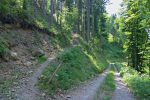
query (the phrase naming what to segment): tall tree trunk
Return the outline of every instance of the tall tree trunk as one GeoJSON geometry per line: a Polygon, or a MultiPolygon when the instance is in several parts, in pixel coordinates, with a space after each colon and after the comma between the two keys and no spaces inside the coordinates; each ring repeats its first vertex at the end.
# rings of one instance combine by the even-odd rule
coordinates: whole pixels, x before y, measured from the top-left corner
{"type": "Polygon", "coordinates": [[[86,0],[87,13],[87,36],[86,34],[87,38],[87,42],[89,43],[90,37],[90,0],[86,0]]]}
{"type": "Polygon", "coordinates": [[[77,25],[77,29],[78,35],[80,33],[81,35],[81,30],[80,26],[82,23],[82,0],[79,0],[77,1],[78,13],[77,25]]]}
{"type": "Polygon", "coordinates": [[[54,15],[54,2],[55,1],[51,0],[50,5],[50,9],[51,13],[50,11],[51,21],[50,20],[51,24],[52,26],[53,24],[54,18],[53,13],[54,15]]]}
{"type": "Polygon", "coordinates": [[[45,16],[46,14],[46,8],[45,10],[46,6],[46,1],[48,0],[42,0],[41,3],[41,8],[44,14],[45,16]]]}
{"type": "MultiPolygon", "coordinates": [[[[63,5],[63,1],[60,1],[60,14],[61,14],[62,13],[63,5]]],[[[60,15],[60,19],[59,20],[60,26],[62,26],[62,16],[60,15]]]]}
{"type": "Polygon", "coordinates": [[[82,30],[81,34],[83,39],[85,39],[85,4],[83,2],[82,11],[82,26],[81,29],[82,27],[81,31],[82,30]]]}
{"type": "Polygon", "coordinates": [[[94,4],[95,0],[91,0],[91,39],[93,46],[94,44],[94,4]]]}

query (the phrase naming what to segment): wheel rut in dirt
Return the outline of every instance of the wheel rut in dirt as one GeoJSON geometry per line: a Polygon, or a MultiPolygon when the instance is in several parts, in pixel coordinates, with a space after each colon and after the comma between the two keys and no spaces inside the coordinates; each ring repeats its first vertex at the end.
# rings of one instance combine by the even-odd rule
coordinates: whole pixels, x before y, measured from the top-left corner
{"type": "Polygon", "coordinates": [[[114,65],[115,71],[115,77],[116,85],[116,89],[113,95],[112,100],[136,100],[132,93],[131,93],[126,85],[122,82],[122,77],[121,79],[120,75],[117,70],[115,66],[114,65]]]}

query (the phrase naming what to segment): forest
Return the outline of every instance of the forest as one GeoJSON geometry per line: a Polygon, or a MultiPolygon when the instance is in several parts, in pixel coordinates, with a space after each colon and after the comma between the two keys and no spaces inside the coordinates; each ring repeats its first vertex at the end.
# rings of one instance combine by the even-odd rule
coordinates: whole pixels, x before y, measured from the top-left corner
{"type": "Polygon", "coordinates": [[[122,0],[120,12],[116,14],[109,15],[107,11],[106,6],[111,4],[110,0],[0,0],[0,100],[150,100],[150,0],[122,0]]]}

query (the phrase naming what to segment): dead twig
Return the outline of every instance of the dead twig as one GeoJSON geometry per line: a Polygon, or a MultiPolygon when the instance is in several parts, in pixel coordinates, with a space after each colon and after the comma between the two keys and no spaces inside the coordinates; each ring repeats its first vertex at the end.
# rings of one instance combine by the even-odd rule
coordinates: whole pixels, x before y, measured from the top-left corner
{"type": "Polygon", "coordinates": [[[50,78],[48,82],[48,84],[51,83],[51,82],[53,79],[55,75],[59,69],[61,67],[62,63],[60,63],[50,78]]]}

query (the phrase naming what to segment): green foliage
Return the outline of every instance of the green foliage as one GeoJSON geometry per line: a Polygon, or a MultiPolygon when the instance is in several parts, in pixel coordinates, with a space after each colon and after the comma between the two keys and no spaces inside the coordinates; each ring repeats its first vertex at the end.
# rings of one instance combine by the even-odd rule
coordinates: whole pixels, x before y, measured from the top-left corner
{"type": "MultiPolygon", "coordinates": [[[[67,34],[60,33],[56,34],[56,35],[53,41],[54,41],[54,44],[58,44],[60,47],[66,47],[70,45],[71,41],[71,39],[70,41],[71,37],[70,34],[66,33],[67,34]]],[[[56,45],[54,45],[54,46],[55,46],[56,45]]]]}
{"type": "Polygon", "coordinates": [[[123,39],[127,41],[125,41],[124,45],[126,52],[126,53],[128,57],[128,62],[131,67],[142,73],[144,72],[145,67],[149,66],[148,65],[148,61],[149,57],[147,56],[149,53],[149,52],[146,48],[150,46],[146,45],[150,42],[149,39],[149,33],[145,30],[150,28],[150,20],[147,18],[150,14],[150,10],[148,6],[149,6],[150,1],[148,0],[140,1],[142,0],[135,0],[137,1],[131,0],[124,0],[123,4],[126,9],[127,10],[123,11],[120,19],[121,26],[120,30],[121,28],[122,32],[127,36],[123,39]]]}
{"type": "Polygon", "coordinates": [[[121,76],[124,76],[124,74],[130,74],[130,73],[134,75],[138,75],[138,72],[135,70],[129,67],[122,67],[120,72],[121,76]]]}
{"type": "Polygon", "coordinates": [[[122,67],[121,70],[121,75],[123,75],[123,79],[125,83],[126,82],[128,86],[132,89],[133,93],[141,100],[149,100],[150,98],[150,81],[149,76],[145,74],[146,75],[139,75],[137,71],[129,67],[122,67]]]}
{"type": "Polygon", "coordinates": [[[41,76],[40,80],[38,84],[39,88],[44,90],[44,91],[49,93],[50,94],[55,93],[59,90],[66,90],[74,86],[75,85],[79,84],[79,83],[89,79],[95,76],[99,71],[90,59],[82,50],[80,47],[74,47],[65,50],[57,57],[56,61],[55,61],[48,66],[43,72],[41,76]],[[58,65],[58,63],[62,63],[60,68],[53,79],[51,83],[49,85],[48,81],[51,76],[56,69],[56,68],[58,65]]]}
{"type": "Polygon", "coordinates": [[[8,50],[8,44],[6,40],[4,40],[1,36],[0,38],[0,56],[3,56],[8,50]]]}
{"type": "Polygon", "coordinates": [[[116,44],[106,44],[103,49],[104,49],[103,53],[105,56],[109,61],[113,62],[122,61],[120,60],[124,59],[124,55],[122,47],[119,46],[121,45],[119,45],[115,43],[116,44]]]}
{"type": "Polygon", "coordinates": [[[5,5],[8,5],[8,0],[1,0],[0,3],[0,13],[4,15],[6,15],[8,11],[8,7],[5,5]]]}
{"type": "Polygon", "coordinates": [[[114,76],[114,72],[112,71],[110,71],[105,80],[103,89],[105,89],[107,91],[111,91],[115,89],[115,83],[114,76]]]}
{"type": "Polygon", "coordinates": [[[26,17],[24,9],[22,7],[24,2],[23,1],[25,0],[1,0],[0,3],[0,13],[3,15],[0,17],[7,17],[8,15],[15,19],[16,18],[18,18],[25,19],[25,15],[26,17]]]}
{"type": "Polygon", "coordinates": [[[93,51],[93,55],[91,54],[86,53],[88,52],[84,52],[89,58],[90,60],[100,72],[102,72],[107,68],[108,64],[108,63],[104,56],[103,55],[99,55],[99,54],[100,53],[95,51],[95,55],[93,51]]]}
{"type": "Polygon", "coordinates": [[[45,56],[40,56],[42,57],[38,57],[38,62],[42,64],[43,63],[47,60],[47,57],[45,56]]]}
{"type": "Polygon", "coordinates": [[[108,42],[110,43],[114,42],[114,39],[112,34],[109,34],[108,37],[108,42]]]}

